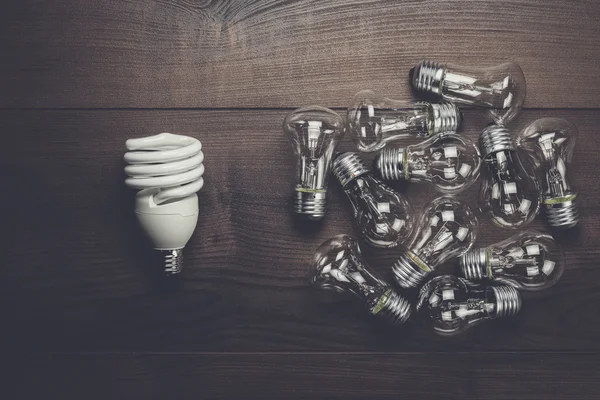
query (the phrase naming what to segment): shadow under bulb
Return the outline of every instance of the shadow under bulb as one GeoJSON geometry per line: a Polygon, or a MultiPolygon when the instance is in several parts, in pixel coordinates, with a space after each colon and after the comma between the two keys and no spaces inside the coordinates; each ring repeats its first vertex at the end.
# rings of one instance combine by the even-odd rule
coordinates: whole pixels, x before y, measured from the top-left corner
{"type": "Polygon", "coordinates": [[[529,155],[535,166],[539,176],[543,191],[542,202],[549,225],[555,228],[571,228],[579,223],[579,213],[575,201],[577,194],[567,181],[567,166],[571,161],[578,133],[577,129],[571,122],[557,118],[543,118],[535,121],[522,131],[517,140],[517,145],[529,155]]]}
{"type": "Polygon", "coordinates": [[[432,184],[436,190],[449,194],[454,194],[464,191],[478,179],[481,165],[480,153],[476,145],[469,139],[461,135],[451,133],[437,135],[421,143],[404,148],[390,147],[385,148],[375,157],[374,162],[375,169],[384,180],[404,180],[412,182],[427,182],[432,184]]]}
{"type": "Polygon", "coordinates": [[[412,208],[404,196],[396,192],[374,177],[356,153],[343,153],[336,158],[333,163],[333,172],[341,184],[352,205],[356,226],[365,240],[372,246],[385,248],[394,247],[406,241],[412,232],[413,227],[414,215],[412,208]]]}
{"type": "Polygon", "coordinates": [[[344,134],[344,125],[342,117],[330,109],[318,106],[311,106],[298,109],[286,116],[282,128],[289,138],[296,161],[296,184],[294,192],[294,212],[311,220],[318,220],[324,217],[326,210],[326,201],[327,187],[332,158],[335,149],[344,134]]]}
{"type": "Polygon", "coordinates": [[[487,287],[469,282],[464,279],[449,275],[443,275],[434,278],[424,285],[420,292],[416,310],[427,309],[435,332],[442,336],[451,336],[459,334],[484,321],[496,318],[514,316],[521,310],[522,301],[519,292],[511,286],[491,286],[487,287]]]}
{"type": "Polygon", "coordinates": [[[508,130],[502,126],[492,125],[483,130],[480,136],[480,148],[486,168],[479,196],[479,203],[481,210],[489,216],[493,223],[500,227],[516,229],[524,227],[534,219],[539,210],[539,185],[529,165],[522,162],[518,154],[513,140],[508,130]]]}
{"type": "Polygon", "coordinates": [[[362,259],[360,249],[356,239],[347,235],[338,235],[324,242],[317,250],[310,265],[311,273],[311,284],[318,288],[351,294],[358,298],[364,303],[371,314],[380,316],[395,324],[403,323],[409,319],[411,312],[411,307],[409,302],[393,290],[390,285],[377,276],[362,259]]]}
{"type": "Polygon", "coordinates": [[[357,93],[354,97],[352,105],[347,112],[348,129],[352,139],[359,150],[365,152],[373,152],[381,149],[391,142],[410,137],[428,137],[443,132],[453,132],[457,131],[462,120],[462,115],[457,107],[451,103],[434,104],[426,102],[412,104],[408,102],[388,99],[370,90],[364,90],[357,93]]]}
{"type": "Polygon", "coordinates": [[[411,288],[418,287],[435,268],[450,258],[460,256],[472,246],[476,238],[478,222],[476,217],[467,204],[451,197],[442,197],[432,201],[424,210],[418,226],[418,231],[413,236],[403,255],[393,265],[392,270],[397,283],[404,288],[411,288]]]}
{"type": "Polygon", "coordinates": [[[473,249],[465,253],[460,259],[461,273],[468,279],[474,281],[489,280],[512,286],[521,290],[536,291],[548,288],[555,284],[561,277],[564,269],[564,254],[560,252],[556,243],[551,235],[531,230],[519,233],[503,241],[484,248],[473,249]]]}
{"type": "Polygon", "coordinates": [[[506,125],[518,115],[523,106],[526,95],[526,81],[522,70],[516,63],[510,62],[487,68],[480,68],[438,63],[430,61],[422,61],[410,70],[410,81],[416,90],[434,95],[440,99],[484,109],[493,122],[500,125],[506,125]]]}

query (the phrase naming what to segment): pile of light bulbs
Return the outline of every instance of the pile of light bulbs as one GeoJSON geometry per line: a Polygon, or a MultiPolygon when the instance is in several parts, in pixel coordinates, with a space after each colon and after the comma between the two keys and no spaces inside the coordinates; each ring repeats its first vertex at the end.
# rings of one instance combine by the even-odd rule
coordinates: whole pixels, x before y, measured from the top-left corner
{"type": "Polygon", "coordinates": [[[362,258],[357,238],[339,234],[319,246],[311,264],[312,282],[317,287],[351,293],[363,300],[371,314],[383,316],[395,323],[408,321],[413,311],[427,309],[435,332],[444,335],[456,334],[484,320],[515,315],[523,305],[519,290],[534,291],[550,287],[561,277],[564,267],[564,258],[551,234],[525,230],[503,241],[484,248],[474,248],[479,220],[469,206],[454,196],[476,183],[484,163],[485,178],[480,189],[480,212],[501,228],[522,229],[533,220],[542,205],[550,228],[566,229],[577,225],[579,216],[574,202],[576,195],[566,180],[566,167],[572,156],[577,130],[573,124],[561,119],[545,118],[533,122],[514,140],[507,126],[519,113],[525,100],[526,84],[521,68],[516,63],[506,63],[492,68],[480,69],[423,61],[410,70],[410,82],[416,91],[435,98],[434,102],[407,103],[382,97],[369,90],[359,91],[348,110],[346,122],[334,111],[316,106],[298,109],[285,117],[284,130],[289,136],[297,162],[293,212],[312,220],[319,220],[325,215],[328,178],[331,173],[337,178],[351,202],[356,225],[362,239],[369,245],[381,248],[399,247],[402,251],[391,269],[395,281],[402,288],[422,288],[414,306],[387,282],[376,275],[362,258]],[[418,219],[407,198],[385,185],[380,179],[428,182],[444,195],[427,204],[418,219]],[[492,122],[480,132],[479,146],[457,133],[463,117],[456,104],[471,106],[483,110],[492,122]],[[356,153],[334,154],[337,145],[347,130],[359,151],[367,152],[379,151],[374,160],[374,175],[356,153]],[[437,267],[453,258],[458,260],[462,277],[444,275],[428,280],[437,267]],[[423,143],[410,146],[388,146],[411,137],[423,138],[423,143]]]}

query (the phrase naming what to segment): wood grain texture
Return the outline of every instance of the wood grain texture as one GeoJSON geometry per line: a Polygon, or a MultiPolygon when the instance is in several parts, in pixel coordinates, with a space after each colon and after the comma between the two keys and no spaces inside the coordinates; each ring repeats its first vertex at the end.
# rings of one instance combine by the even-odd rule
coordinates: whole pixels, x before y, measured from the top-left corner
{"type": "Polygon", "coordinates": [[[600,3],[594,0],[580,1],[564,0],[548,2],[479,0],[471,1],[379,1],[357,2],[352,0],[252,1],[241,0],[211,1],[11,0],[4,4],[0,19],[0,48],[5,56],[0,66],[0,107],[76,108],[223,107],[278,108],[314,104],[345,108],[356,91],[366,88],[381,90],[391,98],[411,98],[407,77],[410,67],[425,57],[439,61],[487,67],[512,59],[522,66],[528,81],[528,107],[600,108],[598,61],[600,50],[600,3]]]}
{"type": "Polygon", "coordinates": [[[348,353],[344,354],[262,354],[65,354],[23,356],[9,373],[19,376],[7,386],[15,390],[10,399],[57,398],[115,399],[120,398],[163,399],[167,398],[194,399],[260,398],[265,399],[295,398],[300,399],[389,399],[406,398],[462,400],[466,399],[489,400],[512,399],[516,400],[545,399],[549,400],[596,399],[600,386],[597,353],[587,354],[484,353],[470,354],[373,353],[369,354],[348,353]]]}
{"type": "MultiPolygon", "coordinates": [[[[569,266],[557,287],[534,295],[526,294],[524,311],[514,320],[489,324],[453,340],[435,337],[417,322],[395,330],[367,317],[361,308],[343,300],[330,299],[307,285],[307,265],[316,247],[328,237],[341,233],[354,233],[349,204],[337,182],[330,183],[328,216],[321,226],[295,225],[290,212],[293,169],[291,150],[280,125],[287,111],[100,110],[0,111],[0,131],[12,133],[0,149],[0,185],[8,191],[0,199],[0,208],[11,212],[3,218],[9,233],[1,244],[4,264],[0,292],[5,340],[13,349],[55,351],[397,351],[600,350],[598,327],[600,272],[596,265],[600,252],[597,172],[599,114],[595,111],[571,110],[525,111],[514,128],[519,130],[537,118],[550,115],[570,119],[581,129],[572,172],[573,184],[580,192],[581,229],[576,237],[562,239],[569,266]],[[178,292],[164,293],[155,288],[150,277],[150,246],[143,239],[133,215],[133,192],[123,185],[122,158],[126,138],[166,131],[199,137],[205,146],[206,186],[200,193],[200,219],[194,236],[186,248],[185,284],[178,292]]],[[[389,278],[389,268],[400,251],[368,251],[364,255],[377,271],[389,278]]],[[[402,190],[417,209],[438,195],[428,186],[410,186],[402,190]]],[[[494,227],[482,217],[478,245],[488,245],[512,234],[494,227]]],[[[474,139],[485,121],[476,111],[466,111],[464,133],[474,139]]],[[[474,207],[476,186],[462,196],[474,207]]],[[[352,144],[346,137],[339,149],[352,150],[352,144]]],[[[545,230],[541,217],[533,226],[545,230]]],[[[451,264],[440,271],[452,271],[451,264]]]]}
{"type": "MultiPolygon", "coordinates": [[[[453,0],[384,1],[254,0],[197,1],[193,0],[7,0],[0,14],[0,129],[3,139],[0,149],[1,224],[0,337],[3,366],[0,399],[228,398],[369,399],[391,398],[443,399],[597,399],[600,391],[600,294],[600,226],[598,173],[600,86],[600,1],[453,0]],[[413,99],[407,80],[409,68],[423,58],[474,66],[490,66],[510,59],[522,65],[528,84],[527,108],[513,126],[516,132],[538,117],[553,116],[571,119],[581,130],[570,178],[580,194],[581,228],[559,238],[567,256],[567,269],[559,284],[546,292],[524,294],[524,308],[516,319],[487,323],[455,339],[434,337],[422,316],[395,330],[367,315],[358,303],[309,288],[307,265],[317,245],[334,234],[355,232],[347,199],[336,182],[330,182],[328,215],[321,225],[298,224],[291,215],[292,153],[280,127],[285,115],[298,105],[319,104],[343,111],[356,91],[370,87],[391,98],[413,99]],[[206,185],[200,193],[200,218],[196,233],[186,248],[186,267],[180,287],[166,289],[151,268],[155,259],[132,213],[134,193],[124,186],[123,157],[125,139],[165,131],[190,135],[202,140],[206,156],[206,185]]],[[[399,250],[377,251],[363,248],[368,263],[386,278],[399,250]]],[[[438,195],[428,186],[397,186],[417,209],[438,195]]],[[[510,236],[482,217],[477,245],[487,245],[510,236]]],[[[466,111],[464,133],[474,139],[486,122],[476,111],[466,111]]],[[[477,186],[461,196],[474,207],[477,186]]],[[[548,230],[541,217],[532,227],[548,230]]],[[[353,150],[347,138],[338,149],[353,150]]],[[[453,272],[451,263],[438,272],[453,272]]]]}

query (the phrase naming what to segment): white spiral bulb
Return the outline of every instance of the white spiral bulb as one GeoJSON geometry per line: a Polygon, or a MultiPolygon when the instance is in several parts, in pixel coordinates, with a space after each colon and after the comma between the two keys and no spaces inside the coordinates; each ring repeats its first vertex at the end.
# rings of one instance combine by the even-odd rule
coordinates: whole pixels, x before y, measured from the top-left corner
{"type": "Polygon", "coordinates": [[[200,141],[192,137],[167,133],[162,133],[157,135],[126,140],[126,148],[131,151],[125,154],[125,161],[130,164],[124,169],[127,175],[126,184],[130,187],[136,189],[162,189],[154,197],[155,203],[160,204],[173,199],[186,197],[200,190],[204,182],[202,176],[204,172],[202,146],[200,141]]]}
{"type": "Polygon", "coordinates": [[[156,250],[159,250],[164,258],[164,269],[167,274],[175,274],[180,272],[182,267],[182,248],[187,244],[196,226],[198,215],[198,198],[196,194],[203,186],[204,167],[202,163],[204,158],[200,141],[191,137],[166,133],[162,133],[157,135],[127,140],[126,145],[128,151],[124,158],[127,164],[124,171],[128,176],[125,181],[126,185],[134,189],[141,189],[136,196],[135,212],[139,222],[152,241],[156,250]]]}

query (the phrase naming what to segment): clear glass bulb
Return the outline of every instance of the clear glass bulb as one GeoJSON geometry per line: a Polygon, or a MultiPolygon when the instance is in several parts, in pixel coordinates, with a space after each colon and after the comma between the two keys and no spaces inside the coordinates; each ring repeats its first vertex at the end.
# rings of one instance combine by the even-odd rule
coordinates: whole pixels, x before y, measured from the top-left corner
{"type": "Polygon", "coordinates": [[[532,222],[539,210],[539,185],[529,165],[522,162],[518,154],[511,136],[507,129],[501,126],[494,125],[487,127],[480,135],[480,146],[487,172],[481,186],[479,202],[481,210],[486,213],[497,226],[508,228],[521,228],[532,222]]]}
{"type": "Polygon", "coordinates": [[[476,145],[466,137],[454,133],[437,135],[418,144],[401,148],[389,147],[382,150],[374,159],[374,167],[384,180],[405,180],[413,182],[431,182],[437,190],[449,194],[455,194],[465,190],[473,184],[479,176],[481,161],[480,153],[476,145]]]}
{"type": "Polygon", "coordinates": [[[435,268],[450,258],[459,256],[472,247],[476,237],[478,222],[476,217],[468,205],[452,197],[442,197],[434,200],[426,206],[419,222],[417,231],[412,238],[404,253],[395,263],[392,268],[396,280],[400,286],[405,288],[418,287],[435,268]]]}
{"type": "Polygon", "coordinates": [[[410,303],[392,289],[390,285],[378,277],[368,266],[362,258],[360,249],[356,239],[347,235],[338,235],[324,242],[317,250],[310,265],[311,271],[311,282],[314,286],[328,290],[333,290],[340,293],[350,293],[364,302],[371,314],[381,316],[394,323],[403,323],[410,317],[411,310],[410,303]]]}
{"type": "Polygon", "coordinates": [[[441,99],[454,102],[458,104],[464,104],[485,109],[487,114],[496,124],[505,125],[516,117],[523,106],[526,95],[526,81],[522,70],[516,63],[510,62],[487,68],[479,68],[437,63],[430,61],[422,61],[410,70],[410,79],[413,86],[416,90],[436,95],[441,99]]]}
{"type": "Polygon", "coordinates": [[[434,330],[437,334],[444,336],[450,336],[459,334],[477,324],[486,320],[516,315],[521,309],[522,301],[519,292],[511,286],[485,286],[474,284],[464,279],[449,275],[443,275],[434,278],[424,285],[419,294],[417,310],[428,309],[434,330]]]}
{"type": "Polygon", "coordinates": [[[517,234],[503,241],[484,248],[473,249],[465,253],[460,259],[461,272],[467,279],[475,281],[486,279],[509,285],[522,290],[536,291],[548,288],[555,284],[561,277],[564,269],[564,256],[559,250],[552,236],[537,231],[529,230],[517,234]]]}
{"type": "Polygon", "coordinates": [[[343,153],[336,158],[333,163],[333,172],[340,182],[352,205],[356,225],[365,241],[371,245],[383,248],[394,247],[406,241],[412,232],[414,219],[412,208],[405,197],[394,191],[372,175],[363,163],[357,153],[343,153]]]}
{"type": "Polygon", "coordinates": [[[294,198],[294,212],[313,220],[319,220],[324,216],[326,209],[326,196],[329,174],[334,150],[344,134],[344,125],[342,117],[330,109],[318,106],[310,106],[298,109],[286,116],[283,125],[284,132],[288,135],[296,160],[296,184],[294,198]]]}
{"type": "Polygon", "coordinates": [[[352,105],[347,111],[348,129],[355,144],[360,151],[371,152],[382,149],[387,143],[409,137],[428,137],[442,132],[457,131],[462,119],[462,115],[457,107],[453,103],[433,104],[425,102],[413,104],[407,102],[388,99],[370,90],[364,90],[356,93],[352,105]]]}
{"type": "Polygon", "coordinates": [[[535,121],[522,131],[517,140],[518,147],[529,155],[535,166],[539,176],[542,187],[542,201],[549,224],[556,228],[570,228],[576,226],[579,220],[579,213],[575,201],[577,193],[572,189],[567,180],[567,165],[571,162],[578,132],[577,128],[571,122],[557,118],[543,118],[535,121]]]}

